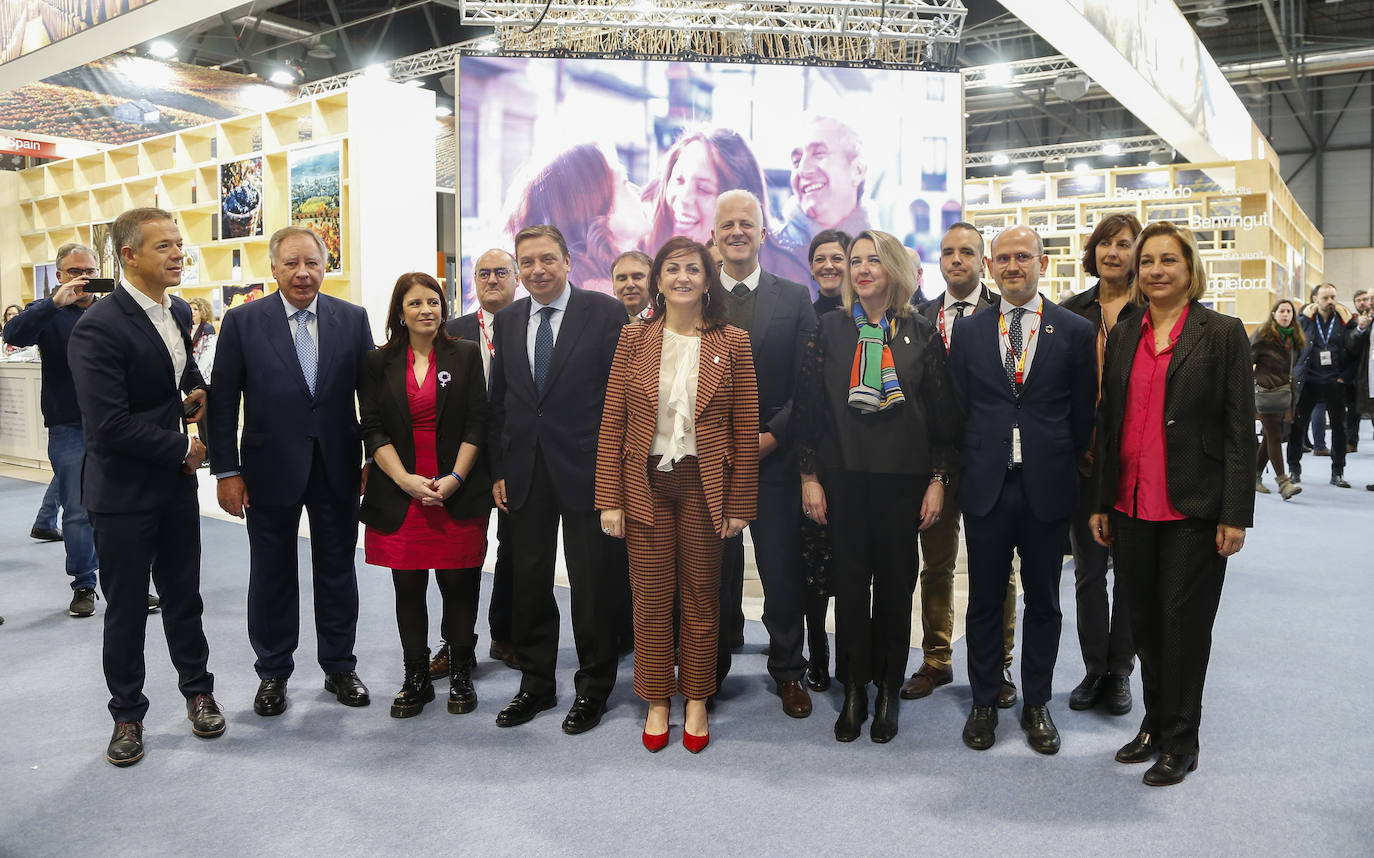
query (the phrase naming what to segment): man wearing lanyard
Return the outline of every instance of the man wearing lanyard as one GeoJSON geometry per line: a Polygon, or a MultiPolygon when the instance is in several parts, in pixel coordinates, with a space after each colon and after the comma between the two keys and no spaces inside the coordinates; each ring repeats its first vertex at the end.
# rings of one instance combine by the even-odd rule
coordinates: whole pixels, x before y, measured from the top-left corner
{"type": "Polygon", "coordinates": [[[1316,288],[1315,311],[1312,315],[1302,314],[1300,321],[1308,346],[1298,365],[1297,375],[1301,386],[1287,451],[1287,461],[1292,481],[1300,482],[1303,444],[1315,405],[1320,402],[1325,404],[1331,429],[1331,484],[1343,488],[1351,487],[1343,476],[1347,450],[1345,411],[1346,403],[1346,384],[1351,383],[1355,367],[1350,352],[1359,353],[1359,336],[1366,335],[1367,323],[1351,332],[1343,324],[1336,307],[1336,287],[1325,282],[1316,288]]]}
{"type": "MultiPolygon", "coordinates": [[[[929,695],[934,688],[952,682],[953,594],[961,515],[956,499],[960,481],[956,474],[947,489],[944,512],[934,525],[920,533],[920,551],[925,567],[919,572],[923,662],[901,689],[903,699],[918,699],[929,695]]],[[[918,305],[917,310],[935,323],[948,351],[956,320],[995,307],[1000,298],[980,282],[984,265],[984,240],[975,226],[959,221],[950,227],[941,242],[940,270],[947,287],[944,294],[918,305]]],[[[1004,659],[1002,683],[998,695],[998,708],[1010,708],[1017,701],[1017,690],[1010,673],[1016,616],[1016,590],[1011,579],[1003,605],[1004,659]]]]}
{"type": "Polygon", "coordinates": [[[969,599],[966,640],[973,705],[963,732],[964,743],[977,751],[994,745],[1003,650],[1001,613],[1014,550],[1019,556],[1025,607],[1021,672],[1024,703],[1020,722],[1032,748],[1042,754],[1056,754],[1061,741],[1048,709],[1061,629],[1059,586],[1070,521],[1078,505],[1078,464],[1091,442],[1097,389],[1094,328],[1087,320],[1042,298],[1036,287],[1049,261],[1037,232],[1020,225],[1000,233],[992,243],[991,270],[1002,295],[1000,307],[959,320],[949,355],[950,380],[967,413],[963,448],[965,467],[958,502],[964,511],[969,565],[969,599]]]}
{"type": "MultiPolygon", "coordinates": [[[[485,377],[489,387],[492,359],[495,353],[494,336],[495,314],[513,301],[519,281],[515,260],[506,250],[492,248],[478,257],[473,264],[474,295],[479,304],[478,309],[447,322],[449,336],[476,342],[480,347],[485,377]]],[[[511,557],[509,539],[509,518],[506,512],[497,509],[497,550],[488,616],[490,641],[489,656],[511,668],[518,669],[511,633],[511,557]]],[[[449,675],[449,647],[446,643],[440,646],[430,665],[431,677],[442,678],[449,675]]]]}

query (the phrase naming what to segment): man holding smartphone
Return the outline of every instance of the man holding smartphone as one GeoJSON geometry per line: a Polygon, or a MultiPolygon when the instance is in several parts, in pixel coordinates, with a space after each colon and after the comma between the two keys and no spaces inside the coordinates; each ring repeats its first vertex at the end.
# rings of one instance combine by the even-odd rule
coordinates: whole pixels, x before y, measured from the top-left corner
{"type": "MultiPolygon", "coordinates": [[[[59,247],[56,258],[58,287],[51,296],[33,301],[4,327],[5,342],[21,346],[38,345],[41,355],[41,407],[48,432],[48,453],[63,514],[62,538],[66,548],[66,570],[71,579],[72,596],[67,610],[71,617],[88,617],[94,614],[98,565],[91,524],[80,497],[81,466],[85,448],[81,419],[67,353],[72,329],[96,297],[85,289],[100,273],[95,252],[85,245],[69,243],[59,247]]],[[[148,595],[148,612],[158,610],[158,596],[148,595]]]]}

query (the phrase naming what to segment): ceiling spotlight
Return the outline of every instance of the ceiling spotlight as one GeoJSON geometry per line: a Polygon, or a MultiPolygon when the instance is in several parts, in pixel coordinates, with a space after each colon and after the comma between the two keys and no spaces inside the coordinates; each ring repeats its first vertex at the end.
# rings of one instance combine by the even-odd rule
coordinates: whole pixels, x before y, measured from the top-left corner
{"type": "Polygon", "coordinates": [[[1226,25],[1230,21],[1223,6],[1210,6],[1200,9],[1196,21],[1197,27],[1210,28],[1214,28],[1226,25]]]}
{"type": "Polygon", "coordinates": [[[176,56],[178,52],[177,47],[170,42],[165,40],[158,40],[151,43],[148,47],[149,54],[160,59],[169,59],[176,56]]]}
{"type": "Polygon", "coordinates": [[[1072,168],[1074,173],[1082,175],[1090,172],[1091,168],[1090,164],[1086,162],[1078,162],[1072,168]]]}
{"type": "Polygon", "coordinates": [[[1003,63],[1004,64],[995,64],[987,67],[985,77],[989,84],[1000,86],[1007,86],[1012,83],[1013,73],[1011,66],[1003,63]]]}
{"type": "Polygon", "coordinates": [[[378,63],[368,66],[363,70],[363,74],[368,77],[375,79],[386,80],[390,78],[389,70],[385,64],[378,63]]]}
{"type": "Polygon", "coordinates": [[[1103,153],[1109,156],[1116,156],[1121,154],[1122,150],[1121,146],[1117,143],[1111,142],[1104,145],[1103,149],[1103,153]]]}
{"type": "Polygon", "coordinates": [[[1083,97],[1089,88],[1089,80],[1086,74],[1079,72],[1071,72],[1054,79],[1053,88],[1056,95],[1061,99],[1067,102],[1073,102],[1083,97]]]}
{"type": "Polygon", "coordinates": [[[424,86],[423,80],[418,78],[414,78],[403,82],[406,87],[419,88],[424,86]]]}
{"type": "Polygon", "coordinates": [[[1027,177],[1027,172],[1024,168],[1019,168],[1014,170],[1012,174],[1014,179],[1023,179],[1027,177]]]}
{"type": "Polygon", "coordinates": [[[501,46],[500,40],[493,36],[488,36],[477,41],[474,45],[474,49],[480,52],[490,53],[500,50],[501,46]]]}
{"type": "Polygon", "coordinates": [[[1159,168],[1160,164],[1155,160],[1151,160],[1147,162],[1146,166],[1150,168],[1159,168]]]}
{"type": "Polygon", "coordinates": [[[324,41],[318,41],[311,45],[307,51],[307,55],[313,59],[328,60],[334,59],[337,55],[335,51],[324,41]]]}
{"type": "Polygon", "coordinates": [[[999,152],[994,154],[991,158],[991,163],[996,166],[1002,166],[1009,163],[1009,159],[1007,155],[999,152]]]}
{"type": "Polygon", "coordinates": [[[446,117],[452,115],[453,109],[445,105],[438,105],[435,110],[436,116],[441,117],[446,117]]]}
{"type": "Polygon", "coordinates": [[[1059,156],[1052,156],[1043,160],[1043,167],[1045,172],[1059,172],[1067,169],[1067,162],[1065,157],[1061,155],[1059,156]]]}
{"type": "Polygon", "coordinates": [[[269,81],[274,84],[281,85],[289,85],[294,84],[296,79],[293,73],[285,69],[277,69],[270,74],[269,81]]]}

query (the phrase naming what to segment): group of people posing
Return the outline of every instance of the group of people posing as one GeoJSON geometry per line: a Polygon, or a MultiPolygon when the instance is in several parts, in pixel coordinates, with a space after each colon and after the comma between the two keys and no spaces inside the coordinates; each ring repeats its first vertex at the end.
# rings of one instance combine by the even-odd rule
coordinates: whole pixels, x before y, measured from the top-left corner
{"type": "Polygon", "coordinates": [[[491,653],[521,671],[520,691],[496,715],[499,727],[516,727],[557,705],[555,559],[561,529],[578,666],[563,731],[577,735],[598,726],[615,682],[626,621],[632,617],[635,693],[648,703],[641,743],[652,752],[669,744],[672,698],[683,697],[682,744],[695,753],[708,746],[710,714],[737,647],[746,527],[762,585],[769,671],[786,715],[805,718],[830,680],[824,626],[826,598],[835,598],[837,680],[844,687],[835,739],[887,742],[897,734],[901,704],[951,682],[954,565],[962,519],[968,558],[967,652],[972,701],[962,740],[976,751],[994,746],[999,711],[1018,701],[1010,670],[1015,552],[1024,596],[1020,724],[1036,752],[1056,754],[1062,742],[1049,710],[1061,623],[1059,581],[1064,555],[1074,554],[1085,677],[1069,698],[1072,709],[1131,710],[1129,675],[1140,658],[1145,712],[1138,734],[1115,755],[1121,763],[1151,762],[1145,784],[1177,784],[1196,766],[1203,683],[1226,560],[1242,547],[1254,504],[1255,378],[1244,326],[1198,303],[1207,283],[1197,245],[1187,229],[1116,214],[1098,223],[1082,260],[1099,282],[1058,306],[1037,290],[1049,260],[1036,231],[1015,225],[985,244],[976,227],[955,223],[941,239],[942,296],[919,302],[916,273],[899,239],[878,230],[818,233],[809,248],[821,297],[760,267],[764,213],[754,193],[731,189],[717,198],[710,244],[672,236],[651,257],[624,253],[610,273],[625,301],[573,286],[565,237],[550,224],[521,227],[512,249],[484,252],[473,265],[478,310],[450,321],[444,289],[427,273],[402,274],[387,305],[386,344],[374,349],[365,310],[322,293],[324,246],[308,229],[285,227],[268,242],[277,292],[225,314],[215,346],[212,391],[194,366],[189,307],[166,290],[180,283],[181,235],[167,212],[137,208],[114,222],[123,280],[110,297],[90,305],[76,276],[51,301],[77,314],[66,351],[83,429],[85,465],[79,501],[90,514],[106,608],[104,661],[115,728],[106,757],[118,766],[142,759],[144,598],[151,575],[163,599],[165,632],[196,735],[223,733],[201,620],[195,472],[207,449],[185,424],[202,423],[221,508],[246,517],[250,552],[247,623],[260,681],[253,708],[262,717],[285,711],[299,635],[296,535],[302,509],[310,520],[317,648],[325,688],[347,706],[370,702],[353,653],[359,603],[354,560],[359,519],[368,563],[391,568],[405,674],[390,714],[414,716],[435,698],[434,674],[449,676],[448,711],[473,711],[478,591],[491,506],[498,514],[491,653]],[[443,648],[431,661],[425,592],[432,569],[441,595],[443,648]],[[920,580],[924,663],[906,677],[913,598],[920,580]],[[986,265],[1000,294],[981,284],[986,265]]]}

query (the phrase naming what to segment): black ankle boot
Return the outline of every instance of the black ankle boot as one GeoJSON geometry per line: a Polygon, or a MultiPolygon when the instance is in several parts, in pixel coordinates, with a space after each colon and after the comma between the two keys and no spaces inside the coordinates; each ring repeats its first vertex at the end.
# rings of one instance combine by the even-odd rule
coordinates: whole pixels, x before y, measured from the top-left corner
{"type": "Polygon", "coordinates": [[[478,701],[471,678],[471,671],[474,649],[461,649],[454,647],[451,662],[450,677],[450,686],[447,707],[449,714],[465,714],[475,710],[478,701]]]}
{"type": "Polygon", "coordinates": [[[898,729],[900,700],[899,693],[900,685],[884,683],[879,683],[874,713],[874,720],[870,730],[871,740],[876,743],[886,743],[897,735],[898,729]]]}
{"type": "Polygon", "coordinates": [[[406,655],[404,659],[404,679],[402,687],[394,699],[390,709],[391,717],[398,718],[412,717],[421,713],[426,703],[434,700],[434,689],[429,673],[429,653],[427,649],[418,653],[406,655]]]}
{"type": "Polygon", "coordinates": [[[863,724],[868,719],[868,703],[867,684],[845,683],[845,698],[840,715],[834,726],[835,738],[841,742],[851,742],[858,738],[863,724]]]}
{"type": "Polygon", "coordinates": [[[830,687],[831,681],[829,670],[829,651],[828,638],[825,628],[825,621],[828,604],[828,597],[810,596],[808,600],[806,615],[808,638],[808,665],[806,675],[806,684],[814,691],[825,691],[830,687]]]}

